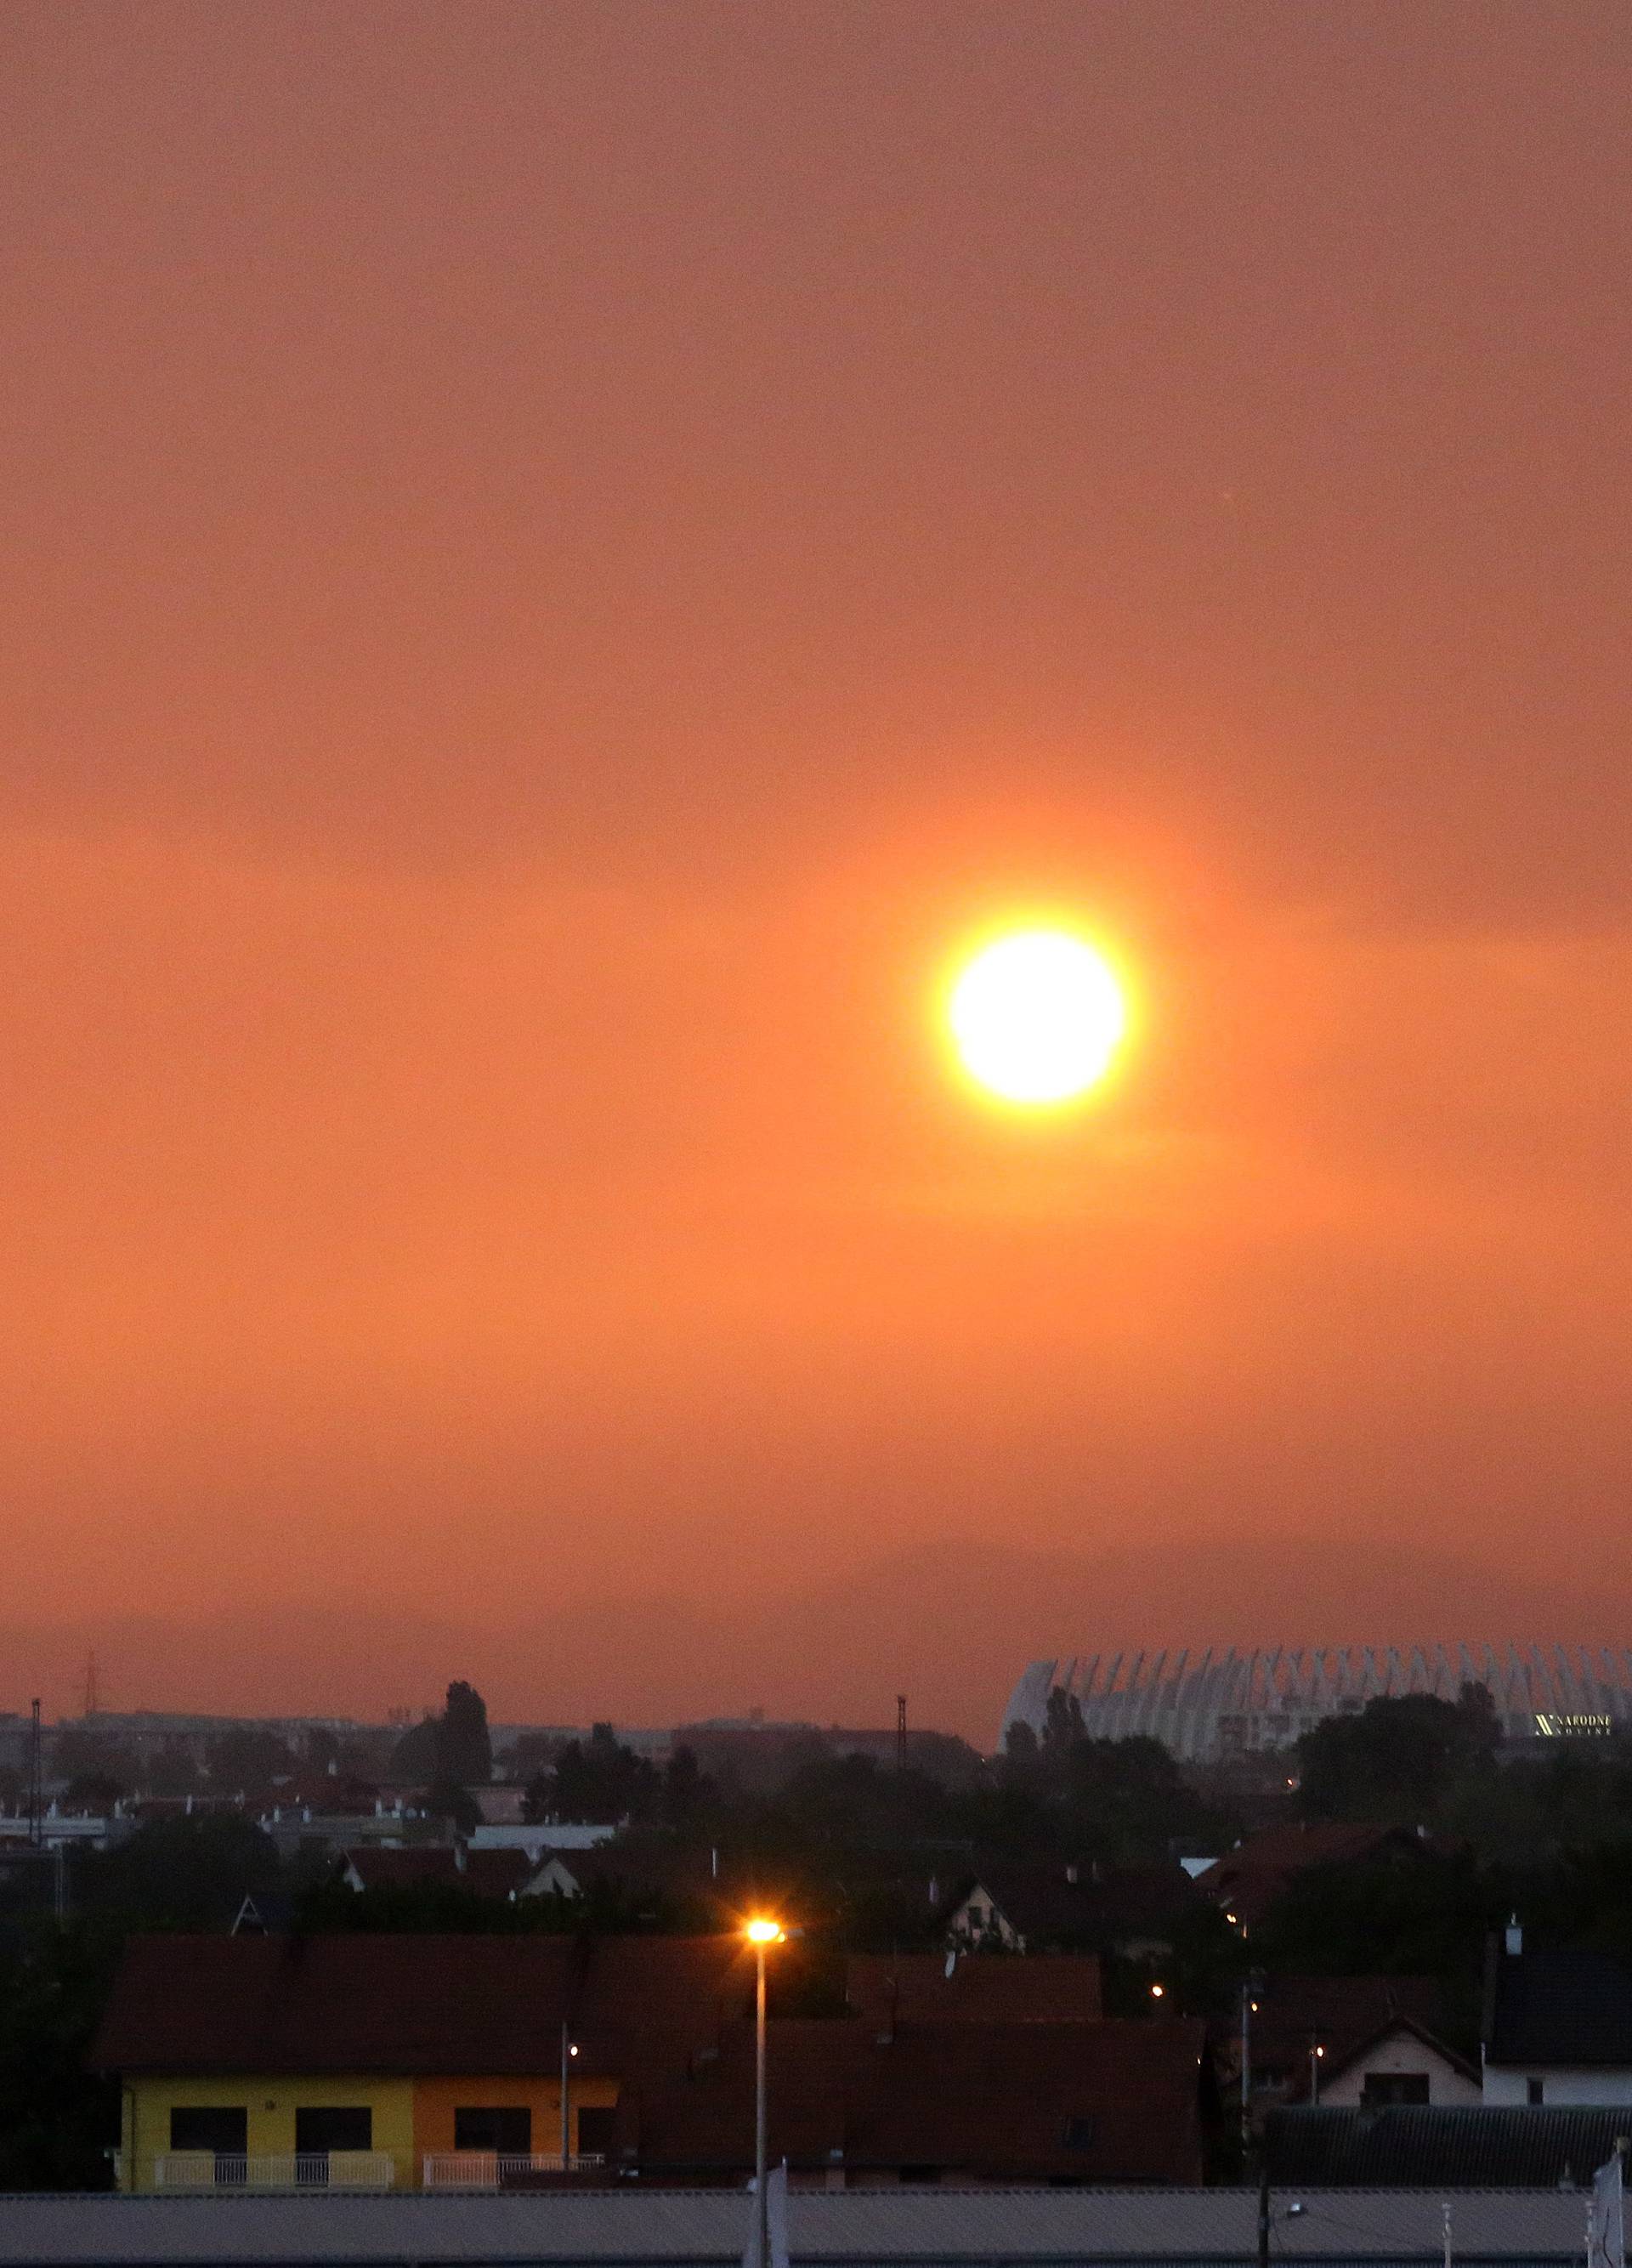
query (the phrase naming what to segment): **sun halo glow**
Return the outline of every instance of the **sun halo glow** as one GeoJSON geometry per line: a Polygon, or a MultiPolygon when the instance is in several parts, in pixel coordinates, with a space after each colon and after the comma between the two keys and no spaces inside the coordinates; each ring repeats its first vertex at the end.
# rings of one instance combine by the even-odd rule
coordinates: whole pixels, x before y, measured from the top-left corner
{"type": "Polygon", "coordinates": [[[1039,928],[1011,932],[985,946],[963,966],[952,986],[946,1017],[959,1058],[967,1076],[988,1093],[1018,1106],[1038,1108],[1068,1102],[1097,1084],[1106,1072],[1126,1027],[1127,1013],[1121,987],[1106,959],[1090,945],[1064,930],[1039,928]]]}

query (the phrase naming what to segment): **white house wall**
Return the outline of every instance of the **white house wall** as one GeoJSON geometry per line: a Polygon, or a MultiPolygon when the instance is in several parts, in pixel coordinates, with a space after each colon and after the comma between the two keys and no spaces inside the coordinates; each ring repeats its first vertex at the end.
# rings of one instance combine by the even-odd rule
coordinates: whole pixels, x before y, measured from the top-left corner
{"type": "Polygon", "coordinates": [[[1493,2105],[1525,2105],[1528,2100],[1528,2081],[1538,2077],[1544,2081],[1543,2105],[1549,2108],[1556,2105],[1611,2107],[1632,2104],[1632,2066],[1601,2068],[1535,2066],[1512,2069],[1486,2065],[1481,2101],[1493,2105]]]}

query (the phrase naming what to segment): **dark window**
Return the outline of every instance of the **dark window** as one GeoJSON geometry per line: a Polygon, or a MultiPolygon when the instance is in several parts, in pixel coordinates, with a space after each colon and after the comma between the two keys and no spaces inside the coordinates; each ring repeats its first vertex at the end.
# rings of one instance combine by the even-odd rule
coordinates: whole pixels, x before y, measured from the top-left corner
{"type": "Polygon", "coordinates": [[[615,2110],[609,2106],[581,2108],[577,2114],[577,2149],[579,2154],[606,2156],[612,2153],[614,2144],[615,2110]]]}
{"type": "Polygon", "coordinates": [[[370,2151],[372,2147],[371,2109],[364,2107],[296,2109],[296,2153],[300,2155],[322,2155],[333,2152],[370,2151]]]}
{"type": "Polygon", "coordinates": [[[1544,2080],[1539,2077],[1531,2077],[1526,2080],[1526,2102],[1533,2107],[1544,2104],[1544,2080]]]}
{"type": "Polygon", "coordinates": [[[1063,2147],[1074,2151],[1086,2151],[1092,2146],[1094,2139],[1094,2119],[1090,2116],[1073,2116],[1065,2120],[1062,2138],[1063,2147]]]}
{"type": "Polygon", "coordinates": [[[247,2108],[174,2107],[170,2113],[170,2146],[173,2151],[201,2151],[230,2155],[243,2155],[246,2153],[247,2108]]]}
{"type": "Polygon", "coordinates": [[[1426,2073],[1371,2073],[1364,2075],[1361,2100],[1364,2107],[1378,2108],[1392,2105],[1427,2105],[1430,2099],[1430,2075],[1426,2073]]]}
{"type": "Polygon", "coordinates": [[[457,2151],[523,2156],[532,2154],[532,2113],[526,2107],[456,2108],[454,2117],[454,2145],[457,2151]]]}

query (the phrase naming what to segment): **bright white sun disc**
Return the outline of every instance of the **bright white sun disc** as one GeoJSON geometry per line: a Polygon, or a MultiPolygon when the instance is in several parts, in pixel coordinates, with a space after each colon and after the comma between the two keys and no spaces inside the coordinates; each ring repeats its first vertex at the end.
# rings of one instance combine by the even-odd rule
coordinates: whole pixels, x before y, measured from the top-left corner
{"type": "Polygon", "coordinates": [[[952,988],[948,1013],[952,1037],[962,1065],[977,1083],[1004,1100],[1026,1105],[1063,1101],[1092,1086],[1104,1075],[1126,1026],[1126,1010],[1121,989],[1107,962],[1092,947],[1062,931],[1038,930],[1012,933],[987,946],[970,961],[952,988]]]}

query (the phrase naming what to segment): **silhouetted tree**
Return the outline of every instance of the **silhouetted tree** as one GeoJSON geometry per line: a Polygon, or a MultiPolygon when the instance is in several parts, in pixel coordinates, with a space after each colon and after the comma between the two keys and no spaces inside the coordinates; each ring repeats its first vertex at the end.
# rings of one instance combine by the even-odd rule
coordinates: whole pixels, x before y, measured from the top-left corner
{"type": "Polygon", "coordinates": [[[390,1760],[390,1776],[396,1782],[423,1784],[436,1776],[439,1761],[440,1717],[430,1713],[401,1734],[393,1748],[390,1760]]]}
{"type": "Polygon", "coordinates": [[[81,1854],[73,1876],[75,1905],[88,1914],[114,1918],[129,1926],[207,1929],[228,1927],[247,1892],[277,1887],[282,1871],[276,1847],[261,1830],[233,1811],[169,1817],[148,1822],[126,1841],[107,1852],[81,1854]]]}
{"type": "Polygon", "coordinates": [[[469,1836],[482,1822],[481,1807],[462,1782],[444,1777],[433,1782],[420,1800],[423,1807],[430,1815],[447,1820],[460,1835],[469,1836]]]}
{"type": "Polygon", "coordinates": [[[1501,1734],[1488,1689],[1470,1682],[1454,1705],[1427,1695],[1374,1698],[1357,1716],[1328,1716],[1299,1740],[1299,1808],[1311,1818],[1420,1822],[1430,1817],[1455,1783],[1490,1769],[1501,1734]]]}
{"type": "Polygon", "coordinates": [[[617,1742],[610,1724],[593,1725],[589,1742],[570,1742],[562,1750],[548,1777],[548,1805],[540,1816],[552,1816],[563,1822],[601,1822],[643,1816],[654,1808],[659,1788],[655,1767],[617,1742]]]}
{"type": "Polygon", "coordinates": [[[492,1750],[485,1701],[474,1686],[462,1680],[449,1684],[437,1747],[437,1777],[467,1786],[488,1784],[492,1778],[492,1750]]]}
{"type": "Polygon", "coordinates": [[[1067,1753],[1086,1737],[1082,1709],[1078,1697],[1056,1686],[1049,1692],[1046,1708],[1044,1727],[1040,1746],[1045,1756],[1067,1753]]]}
{"type": "Polygon", "coordinates": [[[61,1807],[67,1811],[106,1815],[129,1792],[117,1779],[104,1772],[92,1771],[78,1775],[69,1783],[61,1798],[61,1807]]]}
{"type": "Polygon", "coordinates": [[[274,1780],[293,1776],[297,1763],[290,1747],[279,1735],[264,1727],[244,1726],[232,1727],[210,1743],[206,1752],[207,1771],[212,1787],[225,1792],[247,1792],[262,1788],[274,1780]]]}
{"type": "Polygon", "coordinates": [[[308,1769],[321,1773],[327,1773],[332,1764],[338,1768],[341,1759],[341,1745],[337,1735],[327,1727],[317,1726],[307,1729],[303,1746],[303,1761],[308,1769]]]}
{"type": "Polygon", "coordinates": [[[396,1781],[423,1784],[451,1780],[466,1786],[489,1784],[492,1776],[492,1749],[485,1703],[480,1693],[466,1681],[455,1681],[448,1686],[445,1710],[409,1728],[398,1741],[391,1756],[391,1775],[396,1781]]]}
{"type": "Polygon", "coordinates": [[[202,1782],[192,1749],[183,1740],[167,1735],[156,1756],[140,1771],[135,1784],[146,1792],[159,1796],[180,1796],[197,1792],[202,1782]]]}
{"type": "Polygon", "coordinates": [[[713,1781],[701,1771],[695,1751],[682,1743],[673,1750],[663,1772],[659,1815],[666,1826],[682,1832],[697,1828],[717,1800],[718,1792],[713,1781]]]}

